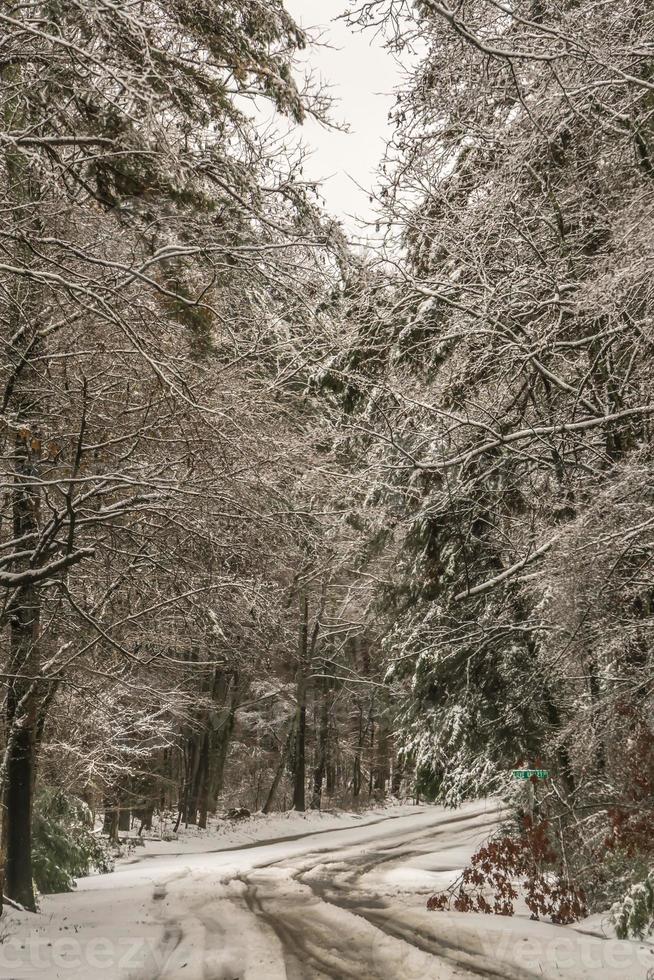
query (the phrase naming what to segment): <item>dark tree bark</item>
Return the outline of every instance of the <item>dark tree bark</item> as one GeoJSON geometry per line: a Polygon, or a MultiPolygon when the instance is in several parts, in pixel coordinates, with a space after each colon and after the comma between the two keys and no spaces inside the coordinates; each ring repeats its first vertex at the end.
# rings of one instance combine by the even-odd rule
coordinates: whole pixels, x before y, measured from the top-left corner
{"type": "Polygon", "coordinates": [[[287,764],[291,746],[293,742],[295,730],[295,717],[290,724],[286,738],[280,754],[278,765],[267,797],[262,810],[263,814],[268,814],[271,810],[280,782],[287,764]]]}
{"type": "MultiPolygon", "coordinates": [[[[33,584],[23,587],[15,598],[10,617],[10,656],[8,689],[6,701],[7,742],[5,756],[6,763],[3,795],[2,850],[4,873],[4,892],[8,897],[30,909],[35,908],[32,874],[31,828],[35,779],[37,736],[39,724],[38,700],[40,600],[38,586],[33,584]]],[[[35,473],[31,455],[39,450],[38,443],[27,430],[17,435],[15,485],[13,493],[13,527],[15,538],[37,534],[40,499],[32,483],[35,473]]]]}
{"type": "Polygon", "coordinates": [[[370,799],[373,790],[375,766],[375,737],[376,731],[374,711],[374,701],[372,701],[370,706],[369,713],[368,725],[370,732],[370,758],[368,781],[368,798],[370,799]]]}
{"type": "Polygon", "coordinates": [[[204,721],[204,729],[197,742],[197,767],[195,774],[190,809],[197,813],[198,826],[206,828],[209,812],[216,811],[217,797],[223,787],[225,767],[236,721],[236,716],[242,695],[242,685],[238,671],[216,669],[211,690],[211,698],[216,707],[208,713],[204,721]]]}
{"type": "Polygon", "coordinates": [[[300,603],[300,620],[296,690],[297,703],[295,725],[295,747],[293,809],[303,812],[305,808],[305,782],[306,776],[305,753],[306,731],[306,712],[308,653],[308,597],[302,596],[300,603]]]}
{"type": "Polygon", "coordinates": [[[203,750],[205,738],[204,733],[196,733],[189,741],[190,770],[187,778],[188,782],[186,797],[186,805],[184,818],[186,825],[195,825],[197,821],[201,784],[203,779],[202,765],[203,761],[203,750]]]}
{"type": "MultiPolygon", "coordinates": [[[[352,772],[352,793],[355,800],[359,798],[363,782],[363,774],[362,767],[366,742],[368,726],[371,720],[371,714],[364,724],[364,704],[363,700],[357,700],[357,726],[355,730],[355,748],[352,772]]],[[[361,672],[364,677],[370,677],[371,667],[370,650],[365,635],[358,634],[353,637],[353,653],[356,667],[360,667],[361,672]]],[[[369,782],[369,793],[371,787],[369,782]]]]}
{"type": "Polygon", "coordinates": [[[357,727],[355,732],[356,744],[353,764],[352,785],[352,793],[355,800],[359,797],[361,789],[362,772],[361,769],[361,759],[363,747],[364,736],[363,713],[363,707],[361,703],[358,706],[358,714],[357,727]]]}
{"type": "Polygon", "coordinates": [[[400,795],[402,781],[404,774],[404,767],[402,761],[396,751],[394,762],[391,781],[391,794],[396,797],[400,795]]]}
{"type": "Polygon", "coordinates": [[[152,831],[152,823],[154,811],[154,804],[150,804],[142,809],[139,814],[140,824],[138,834],[140,837],[144,830],[152,831]]]}
{"type": "Polygon", "coordinates": [[[228,680],[228,688],[229,694],[226,706],[221,713],[221,719],[215,733],[215,759],[211,779],[211,805],[215,810],[217,796],[222,792],[224,784],[225,769],[236,722],[237,712],[247,685],[242,682],[239,673],[234,670],[228,680]]]}
{"type": "Polygon", "coordinates": [[[337,785],[337,762],[339,750],[338,741],[338,727],[330,717],[327,745],[326,778],[326,790],[327,794],[330,798],[334,795],[337,785]]]}
{"type": "Polygon", "coordinates": [[[206,829],[207,825],[210,788],[210,758],[211,736],[209,731],[205,731],[200,749],[197,783],[197,791],[195,801],[198,813],[198,826],[202,829],[206,829]]]}
{"type": "Polygon", "coordinates": [[[378,793],[385,793],[390,777],[390,740],[388,710],[388,698],[385,694],[379,696],[382,702],[380,712],[378,717],[374,779],[373,787],[378,793]]]}
{"type": "Polygon", "coordinates": [[[115,800],[105,796],[104,803],[103,832],[107,834],[110,840],[116,842],[118,838],[118,808],[115,800]]]}
{"type": "MultiPolygon", "coordinates": [[[[325,776],[327,764],[329,732],[331,682],[328,677],[324,676],[319,687],[320,701],[320,709],[315,763],[313,775],[313,787],[311,803],[311,809],[320,809],[321,805],[323,783],[325,776]]],[[[327,674],[327,669],[324,665],[322,674],[327,674]]]]}
{"type": "Polygon", "coordinates": [[[16,736],[12,739],[7,760],[3,821],[3,852],[5,856],[4,895],[34,911],[35,903],[32,880],[31,833],[35,757],[34,746],[34,731],[28,708],[26,714],[16,722],[16,736]]]}

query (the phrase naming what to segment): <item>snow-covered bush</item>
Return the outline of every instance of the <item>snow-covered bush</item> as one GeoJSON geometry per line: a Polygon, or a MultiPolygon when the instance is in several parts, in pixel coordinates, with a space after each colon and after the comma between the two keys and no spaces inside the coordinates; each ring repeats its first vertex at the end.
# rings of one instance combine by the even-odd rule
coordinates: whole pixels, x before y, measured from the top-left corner
{"type": "Polygon", "coordinates": [[[622,899],[614,904],[611,909],[611,918],[616,929],[616,933],[619,939],[633,938],[642,939],[654,932],[654,868],[649,871],[644,880],[632,885],[622,899]]]}
{"type": "Polygon", "coordinates": [[[63,791],[46,787],[40,791],[36,799],[33,820],[33,877],[38,890],[44,894],[71,891],[75,886],[75,878],[85,876],[96,870],[103,872],[112,871],[112,859],[105,841],[93,835],[93,823],[89,809],[83,801],[75,797],[66,795],[63,791]]]}

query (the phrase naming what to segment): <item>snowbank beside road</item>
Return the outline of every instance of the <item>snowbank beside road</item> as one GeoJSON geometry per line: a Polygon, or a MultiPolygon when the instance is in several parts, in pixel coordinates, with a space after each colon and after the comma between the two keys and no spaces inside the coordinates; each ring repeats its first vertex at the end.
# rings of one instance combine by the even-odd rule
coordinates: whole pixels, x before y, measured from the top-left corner
{"type": "MultiPolygon", "coordinates": [[[[210,848],[230,848],[257,843],[263,840],[280,839],[314,833],[355,827],[391,817],[424,813],[425,807],[402,803],[386,806],[378,806],[355,812],[309,810],[305,814],[292,811],[267,815],[258,812],[245,819],[235,820],[212,818],[206,831],[191,825],[187,827],[181,825],[176,835],[171,832],[175,822],[169,818],[162,821],[155,821],[152,833],[143,837],[149,854],[188,854],[205,852],[210,848]]],[[[130,836],[136,838],[137,832],[133,831],[130,836]]]]}

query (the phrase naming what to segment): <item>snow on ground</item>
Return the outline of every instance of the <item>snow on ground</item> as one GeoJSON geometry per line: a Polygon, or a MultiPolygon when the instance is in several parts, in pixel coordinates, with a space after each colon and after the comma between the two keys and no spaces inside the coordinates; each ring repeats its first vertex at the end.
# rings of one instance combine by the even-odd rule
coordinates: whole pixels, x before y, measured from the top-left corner
{"type": "Polygon", "coordinates": [[[493,976],[505,980],[541,977],[581,980],[644,980],[654,963],[653,945],[617,941],[605,930],[600,916],[572,928],[531,921],[524,914],[513,918],[425,911],[426,896],[452,881],[499,820],[500,810],[496,801],[479,801],[450,812],[434,806],[396,806],[354,814],[296,814],[261,817],[203,832],[194,829],[172,841],[150,841],[121,861],[113,874],[82,879],[75,894],[44,897],[39,915],[11,912],[1,920],[0,977],[9,980],[64,978],[71,980],[182,980],[310,980],[324,976],[378,980],[493,976]]]}
{"type": "MultiPolygon", "coordinates": [[[[152,833],[144,833],[148,854],[193,853],[202,853],[209,847],[223,847],[228,848],[256,843],[261,841],[351,827],[396,815],[406,815],[416,812],[424,812],[424,807],[415,807],[407,803],[400,803],[390,807],[386,806],[371,807],[354,813],[328,810],[318,811],[274,813],[267,816],[259,812],[243,820],[229,820],[210,817],[209,827],[205,831],[195,826],[181,825],[177,835],[173,834],[174,820],[168,815],[161,821],[155,818],[152,833]]],[[[135,828],[129,836],[137,839],[138,834],[135,828]]]]}

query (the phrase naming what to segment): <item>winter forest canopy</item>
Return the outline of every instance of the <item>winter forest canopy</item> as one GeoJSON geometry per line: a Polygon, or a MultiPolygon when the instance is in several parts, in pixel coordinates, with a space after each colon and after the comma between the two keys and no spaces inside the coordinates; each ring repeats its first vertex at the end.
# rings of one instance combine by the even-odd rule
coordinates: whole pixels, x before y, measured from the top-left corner
{"type": "Polygon", "coordinates": [[[651,897],[622,929],[637,933],[654,909],[654,171],[654,7],[650,0],[376,0],[334,11],[403,64],[372,201],[368,244],[354,244],[303,168],[302,123],[335,124],[346,112],[310,74],[311,40],[278,0],[5,0],[0,6],[0,260],[2,492],[0,507],[0,571],[2,630],[2,887],[6,898],[33,909],[36,893],[68,886],[64,862],[54,877],[47,849],[55,825],[84,870],[100,859],[82,833],[83,813],[101,814],[108,839],[163,810],[201,828],[216,810],[353,807],[392,796],[427,798],[450,806],[491,793],[506,798],[518,816],[527,797],[510,770],[536,767],[551,777],[537,788],[539,813],[589,909],[635,908],[633,894],[651,897]]]}

